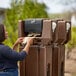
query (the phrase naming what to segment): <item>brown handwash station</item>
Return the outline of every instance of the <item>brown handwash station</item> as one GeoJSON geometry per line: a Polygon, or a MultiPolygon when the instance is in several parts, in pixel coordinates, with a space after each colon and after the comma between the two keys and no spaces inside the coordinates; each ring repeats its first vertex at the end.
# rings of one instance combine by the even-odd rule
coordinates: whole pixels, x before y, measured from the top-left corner
{"type": "MultiPolygon", "coordinates": [[[[19,37],[29,37],[27,36],[33,37],[33,36],[35,37],[33,45],[31,45],[29,53],[25,60],[20,63],[20,76],[64,76],[64,71],[65,55],[65,44],[70,40],[71,36],[71,25],[70,21],[66,21],[59,19],[61,20],[57,19],[59,20],[42,19],[27,19],[24,21],[19,21],[19,25],[18,28],[19,26],[18,32],[19,30],[19,37]]],[[[26,45],[22,44],[20,46],[20,50],[26,45]]]]}

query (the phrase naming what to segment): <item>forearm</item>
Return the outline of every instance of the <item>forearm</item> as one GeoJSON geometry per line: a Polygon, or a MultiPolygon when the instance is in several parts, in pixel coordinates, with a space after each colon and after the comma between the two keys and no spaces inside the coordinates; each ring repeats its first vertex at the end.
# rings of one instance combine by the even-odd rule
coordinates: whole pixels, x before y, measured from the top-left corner
{"type": "Polygon", "coordinates": [[[14,44],[12,49],[15,50],[17,50],[18,46],[18,44],[16,43],[14,44]]]}
{"type": "Polygon", "coordinates": [[[31,44],[27,43],[23,50],[28,54],[30,46],[30,45],[31,44]]]}
{"type": "Polygon", "coordinates": [[[19,44],[23,42],[23,37],[19,37],[21,38],[18,38],[13,46],[13,50],[17,50],[18,46],[18,44],[19,44]]]}

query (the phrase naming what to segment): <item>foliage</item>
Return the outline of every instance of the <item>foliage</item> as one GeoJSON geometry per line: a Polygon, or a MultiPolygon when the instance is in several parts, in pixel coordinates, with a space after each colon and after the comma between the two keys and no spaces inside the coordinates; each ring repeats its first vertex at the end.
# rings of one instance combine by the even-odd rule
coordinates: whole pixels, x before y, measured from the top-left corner
{"type": "Polygon", "coordinates": [[[16,28],[18,28],[17,24],[18,26],[18,20],[25,20],[27,18],[47,18],[48,16],[46,11],[46,7],[45,4],[41,4],[36,2],[35,0],[35,2],[31,0],[25,0],[27,1],[23,0],[25,1],[21,0],[12,0],[11,5],[11,7],[10,8],[6,10],[6,15],[5,13],[6,18],[4,22],[8,31],[9,37],[5,42],[5,44],[10,45],[8,46],[12,46],[16,40],[18,36],[17,31],[18,33],[18,29],[16,28]]]}
{"type": "Polygon", "coordinates": [[[68,12],[62,12],[64,13],[59,13],[49,14],[49,17],[52,19],[59,19],[57,18],[61,19],[59,18],[66,20],[71,20],[72,13],[68,12]]]}
{"type": "Polygon", "coordinates": [[[72,27],[71,35],[71,39],[68,43],[67,46],[68,48],[72,48],[76,47],[76,27],[72,27]]]}

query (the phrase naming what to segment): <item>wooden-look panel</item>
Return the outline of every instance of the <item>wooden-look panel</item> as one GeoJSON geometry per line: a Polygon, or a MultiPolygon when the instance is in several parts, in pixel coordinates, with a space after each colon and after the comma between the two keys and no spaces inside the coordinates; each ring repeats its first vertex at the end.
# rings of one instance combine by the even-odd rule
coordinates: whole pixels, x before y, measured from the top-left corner
{"type": "Polygon", "coordinates": [[[59,70],[60,74],[59,72],[60,76],[64,76],[64,72],[65,62],[65,45],[59,45],[59,51],[60,51],[59,55],[60,53],[59,58],[61,59],[58,60],[60,64],[59,65],[59,70]]]}
{"type": "Polygon", "coordinates": [[[23,60],[22,62],[21,60],[19,67],[20,65],[20,71],[19,69],[20,73],[20,76],[25,76],[25,60],[23,60]]]}
{"type": "Polygon", "coordinates": [[[65,59],[65,46],[63,45],[58,45],[58,46],[53,48],[52,55],[52,76],[64,76],[64,71],[65,59]]]}
{"type": "Polygon", "coordinates": [[[65,39],[66,41],[66,36],[67,32],[66,34],[66,28],[65,21],[58,21],[57,24],[54,35],[54,42],[59,44],[64,43],[65,39]]]}
{"type": "Polygon", "coordinates": [[[18,30],[18,37],[24,37],[25,36],[25,32],[23,31],[25,30],[24,27],[24,21],[20,20],[22,21],[19,21],[18,30]]]}
{"type": "Polygon", "coordinates": [[[46,49],[46,64],[47,70],[46,68],[47,75],[45,76],[52,76],[52,50],[53,52],[52,47],[51,45],[49,46],[47,46],[46,49]]]}
{"type": "Polygon", "coordinates": [[[50,46],[45,46],[40,48],[39,59],[39,76],[52,76],[52,47],[50,46]]]}
{"type": "Polygon", "coordinates": [[[26,68],[25,72],[25,76],[39,76],[38,73],[38,54],[39,50],[38,52],[38,47],[30,47],[30,50],[28,55],[25,60],[25,66],[26,64],[25,68],[26,68]]]}
{"type": "Polygon", "coordinates": [[[46,76],[46,49],[47,48],[43,47],[41,49],[40,47],[39,59],[39,76],[46,76]]]}
{"type": "Polygon", "coordinates": [[[52,76],[58,76],[58,47],[54,47],[52,53],[52,76]]]}

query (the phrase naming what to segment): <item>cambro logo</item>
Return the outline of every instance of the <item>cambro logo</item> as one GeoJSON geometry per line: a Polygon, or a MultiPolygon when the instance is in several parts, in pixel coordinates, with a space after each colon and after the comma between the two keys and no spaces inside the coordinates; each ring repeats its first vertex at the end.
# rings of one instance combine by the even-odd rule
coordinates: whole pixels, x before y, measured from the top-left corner
{"type": "Polygon", "coordinates": [[[31,24],[35,23],[35,20],[31,20],[31,24]]]}

